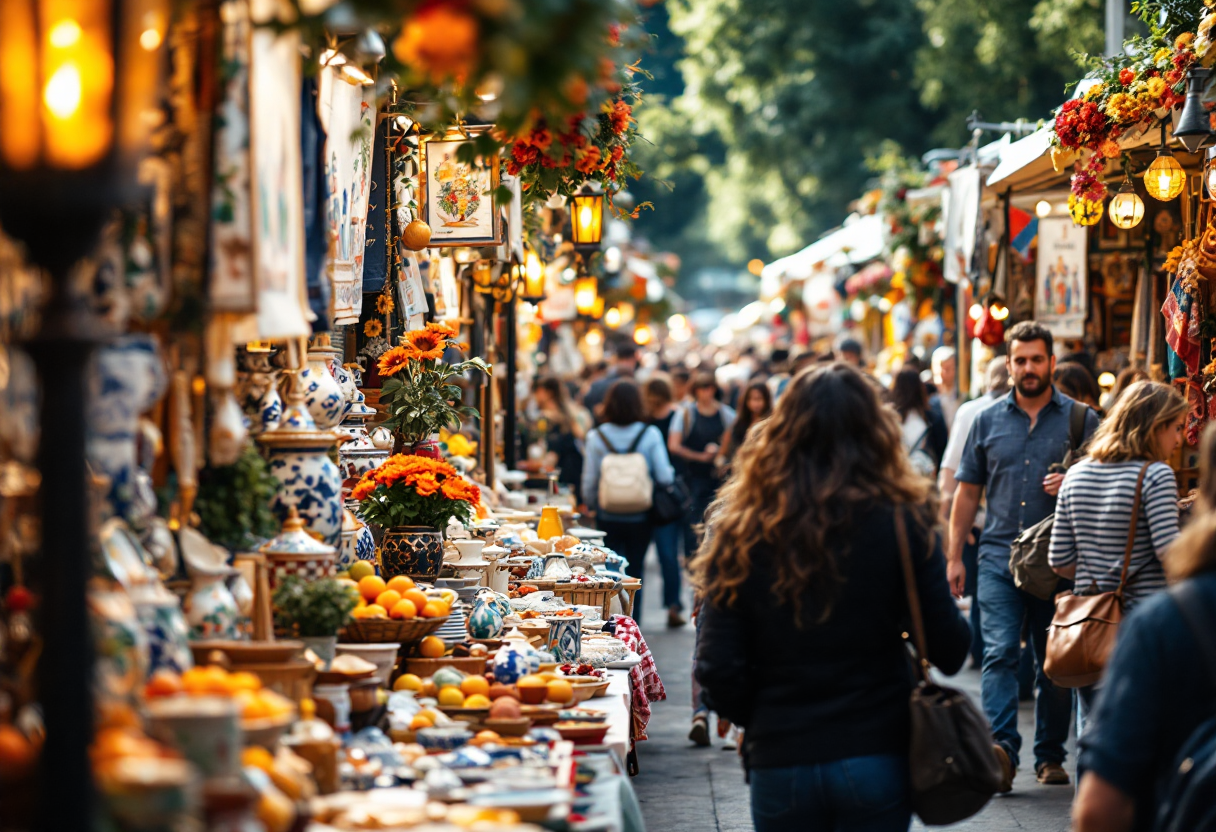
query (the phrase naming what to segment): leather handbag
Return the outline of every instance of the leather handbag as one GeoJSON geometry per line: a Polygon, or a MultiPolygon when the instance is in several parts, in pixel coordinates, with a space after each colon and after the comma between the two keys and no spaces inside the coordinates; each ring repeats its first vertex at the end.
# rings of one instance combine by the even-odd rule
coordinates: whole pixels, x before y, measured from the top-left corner
{"type": "Polygon", "coordinates": [[[917,680],[910,697],[910,716],[911,734],[909,761],[912,808],[926,825],[943,825],[961,821],[974,815],[983,808],[1000,786],[1002,773],[987,720],[963,691],[934,683],[931,679],[921,608],[902,508],[896,510],[895,523],[913,635],[917,680]]]}
{"type": "Polygon", "coordinates": [[[1150,462],[1145,462],[1138,476],[1118,588],[1114,591],[1082,596],[1067,592],[1057,596],[1054,615],[1048,630],[1044,672],[1055,685],[1066,688],[1088,687],[1098,681],[1114,646],[1118,627],[1123,617],[1123,595],[1135,540],[1136,527],[1141,508],[1143,484],[1150,462]]]}

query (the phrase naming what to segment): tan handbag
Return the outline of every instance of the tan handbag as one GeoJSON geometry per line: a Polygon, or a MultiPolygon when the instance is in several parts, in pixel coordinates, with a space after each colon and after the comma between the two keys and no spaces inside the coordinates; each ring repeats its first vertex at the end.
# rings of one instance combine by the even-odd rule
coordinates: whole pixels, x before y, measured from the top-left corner
{"type": "Polygon", "coordinates": [[[1150,463],[1145,462],[1138,477],[1119,584],[1115,591],[1079,597],[1069,591],[1056,596],[1054,616],[1048,630],[1044,672],[1055,685],[1066,688],[1088,687],[1098,681],[1106,665],[1117,635],[1117,630],[1123,616],[1123,595],[1135,539],[1136,528],[1141,506],[1143,482],[1150,463]]]}

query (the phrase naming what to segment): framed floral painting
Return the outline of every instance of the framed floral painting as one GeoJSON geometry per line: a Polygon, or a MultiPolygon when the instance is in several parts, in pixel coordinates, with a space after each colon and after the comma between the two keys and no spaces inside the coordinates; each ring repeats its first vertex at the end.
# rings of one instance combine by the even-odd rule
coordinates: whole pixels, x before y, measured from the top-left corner
{"type": "Polygon", "coordinates": [[[431,225],[431,247],[457,246],[470,247],[495,246],[502,243],[504,231],[500,212],[494,206],[494,196],[499,184],[499,167],[496,160],[479,159],[474,163],[460,161],[458,155],[461,148],[472,145],[475,137],[492,128],[488,126],[476,126],[421,137],[420,144],[419,204],[421,219],[431,225]]]}

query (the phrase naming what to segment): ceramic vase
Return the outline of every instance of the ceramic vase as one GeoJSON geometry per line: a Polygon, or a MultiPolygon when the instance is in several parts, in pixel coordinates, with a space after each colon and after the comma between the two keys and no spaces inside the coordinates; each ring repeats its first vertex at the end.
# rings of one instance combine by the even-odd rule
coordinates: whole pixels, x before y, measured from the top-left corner
{"type": "Polygon", "coordinates": [[[189,626],[190,640],[203,640],[212,639],[233,640],[239,637],[238,622],[240,615],[238,604],[226,584],[227,572],[216,574],[196,574],[194,578],[195,583],[186,600],[186,621],[189,626]]]}
{"type": "Polygon", "coordinates": [[[337,426],[343,417],[345,398],[341,387],[330,371],[328,350],[321,350],[314,348],[309,351],[307,364],[300,372],[298,378],[304,398],[304,402],[318,428],[327,429],[337,426]]]}
{"type": "Polygon", "coordinates": [[[189,645],[190,630],[182,611],[180,600],[161,586],[143,593],[136,593],[133,599],[138,616],[147,638],[149,650],[149,673],[164,669],[180,674],[194,665],[189,645]]]}
{"type": "Polygon", "coordinates": [[[550,629],[547,639],[547,648],[558,662],[577,663],[581,654],[582,615],[578,616],[566,616],[549,618],[550,629]]]}
{"type": "Polygon", "coordinates": [[[348,509],[344,509],[344,521],[342,535],[342,544],[338,554],[337,571],[347,571],[357,560],[375,561],[375,543],[371,530],[348,509]]]}
{"type": "Polygon", "coordinates": [[[561,537],[564,533],[564,528],[556,506],[544,506],[536,529],[538,538],[542,540],[548,540],[555,537],[561,537]]]}
{"type": "Polygon", "coordinates": [[[530,663],[526,652],[513,642],[505,642],[495,655],[492,670],[496,681],[503,684],[514,684],[522,676],[530,672],[530,663]]]}
{"type": "Polygon", "coordinates": [[[293,576],[307,582],[333,576],[337,573],[335,548],[315,539],[306,531],[303,519],[294,507],[288,509],[288,517],[283,523],[281,533],[258,549],[266,557],[269,589],[273,592],[286,577],[293,576]]]}
{"type": "Polygon", "coordinates": [[[118,587],[111,589],[99,584],[89,589],[88,602],[95,651],[94,682],[97,698],[102,701],[121,700],[133,701],[146,677],[149,661],[149,645],[135,608],[126,592],[118,587]]]}
{"type": "Polygon", "coordinates": [[[354,401],[346,417],[336,431],[347,437],[339,451],[339,464],[344,480],[348,481],[357,479],[377,467],[389,457],[392,448],[381,448],[374,442],[366,427],[367,419],[376,415],[376,411],[365,404],[364,394],[356,389],[354,401]]]}
{"type": "Polygon", "coordinates": [[[479,596],[467,620],[467,631],[472,638],[484,640],[497,638],[501,635],[504,626],[503,617],[493,601],[479,596]]]}
{"type": "Polygon", "coordinates": [[[433,582],[438,575],[442,565],[443,551],[443,541],[441,532],[433,527],[421,526],[400,526],[384,530],[379,555],[380,574],[386,581],[398,575],[404,575],[416,580],[433,582]]]}

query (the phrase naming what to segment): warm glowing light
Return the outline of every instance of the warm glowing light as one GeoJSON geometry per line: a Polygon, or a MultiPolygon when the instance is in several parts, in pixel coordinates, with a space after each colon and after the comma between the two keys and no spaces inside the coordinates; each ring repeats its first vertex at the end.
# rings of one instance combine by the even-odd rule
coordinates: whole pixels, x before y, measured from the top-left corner
{"type": "Polygon", "coordinates": [[[575,281],[575,301],[578,314],[589,316],[593,314],[598,296],[597,279],[593,277],[581,277],[575,281]]]}
{"type": "Polygon", "coordinates": [[[1008,318],[1009,314],[1009,308],[998,302],[994,302],[990,307],[990,313],[992,318],[997,321],[1002,321],[1008,318]]]}
{"type": "Polygon", "coordinates": [[[82,34],[81,26],[74,20],[66,19],[58,22],[52,26],[48,33],[48,39],[51,45],[60,49],[70,48],[78,43],[82,34]]]}
{"type": "Polygon", "coordinates": [[[776,297],[769,302],[769,310],[772,315],[777,315],[784,311],[787,305],[785,299],[781,297],[776,297]]]}
{"type": "Polygon", "coordinates": [[[371,85],[375,83],[374,79],[362,69],[352,64],[344,64],[341,68],[342,73],[350,80],[361,85],[371,85]]]}
{"type": "Polygon", "coordinates": [[[644,346],[650,343],[653,339],[653,332],[649,325],[641,324],[634,330],[634,341],[639,345],[644,346]]]}
{"type": "Polygon", "coordinates": [[[546,266],[534,249],[529,249],[526,255],[522,270],[524,282],[524,297],[535,301],[545,296],[546,266]]]}
{"type": "Polygon", "coordinates": [[[973,320],[979,320],[983,313],[983,309],[982,305],[978,303],[971,304],[969,311],[969,317],[973,320]]]}
{"type": "Polygon", "coordinates": [[[683,343],[691,340],[693,333],[688,329],[676,329],[670,331],[668,336],[671,340],[679,343],[683,343]]]}
{"type": "Polygon", "coordinates": [[[602,344],[603,340],[603,334],[597,329],[593,329],[586,334],[585,339],[586,343],[590,346],[598,346],[602,344]]]}
{"type": "Polygon", "coordinates": [[[62,120],[66,120],[75,114],[80,107],[82,95],[82,86],[80,73],[75,65],[69,63],[63,65],[48,81],[45,87],[43,96],[44,102],[53,115],[62,120]]]}
{"type": "Polygon", "coordinates": [[[141,34],[139,40],[141,47],[147,51],[154,51],[159,47],[162,41],[162,34],[155,28],[147,28],[141,34]]]}
{"type": "Polygon", "coordinates": [[[602,237],[604,195],[596,192],[589,185],[585,185],[572,199],[574,203],[571,218],[572,242],[577,246],[599,247],[602,237]]]}
{"type": "Polygon", "coordinates": [[[1098,378],[1098,384],[1103,388],[1108,389],[1113,387],[1116,382],[1116,376],[1110,372],[1102,372],[1098,378]]]}
{"type": "Polygon", "coordinates": [[[753,259],[748,262],[747,267],[748,271],[753,275],[759,276],[762,272],[764,265],[763,261],[759,259],[753,259]]]}
{"type": "Polygon", "coordinates": [[[667,325],[670,330],[682,330],[687,329],[688,325],[686,317],[681,314],[674,314],[668,318],[667,325]]]}
{"type": "Polygon", "coordinates": [[[611,328],[618,328],[622,322],[622,316],[620,308],[614,306],[606,311],[604,318],[604,324],[611,328]]]}
{"type": "Polygon", "coordinates": [[[1145,211],[1144,201],[1133,191],[1130,181],[1125,183],[1117,194],[1112,198],[1108,208],[1108,213],[1112,222],[1121,229],[1129,229],[1134,227],[1142,221],[1145,211]]]}
{"type": "Polygon", "coordinates": [[[1040,218],[1044,218],[1050,215],[1052,211],[1052,207],[1050,203],[1045,200],[1039,200],[1035,206],[1035,214],[1040,218]]]}
{"type": "Polygon", "coordinates": [[[1159,151],[1157,156],[1144,174],[1144,184],[1149,195],[1160,201],[1168,201],[1180,196],[1185,184],[1185,174],[1176,158],[1168,151],[1159,151]]]}

